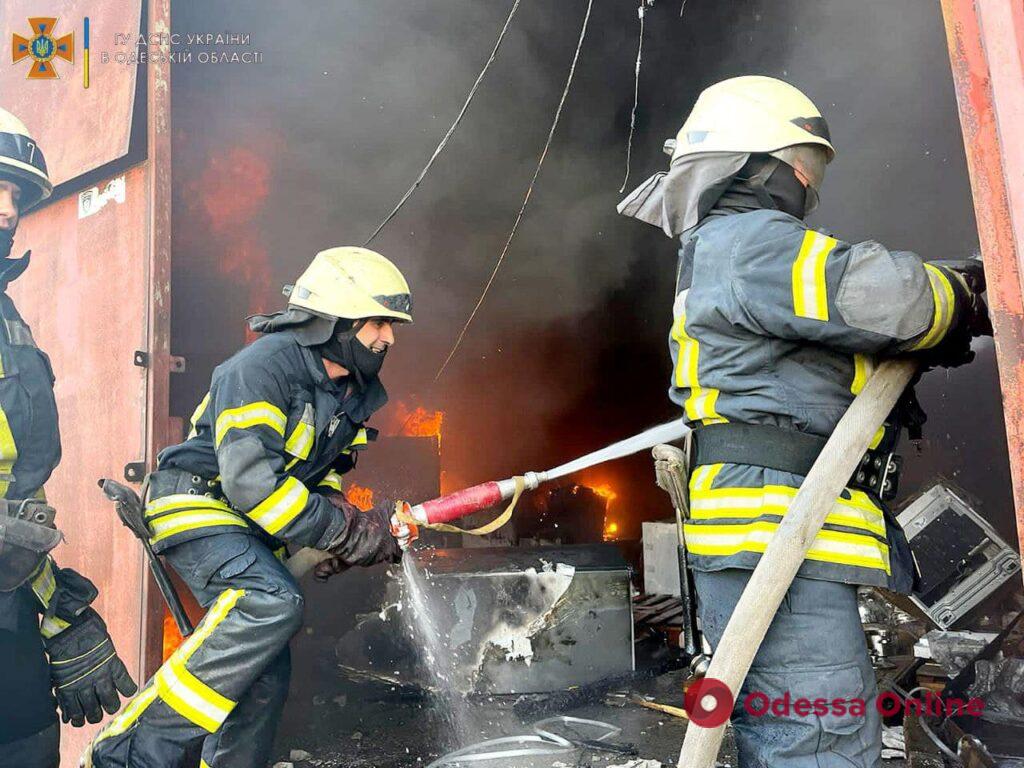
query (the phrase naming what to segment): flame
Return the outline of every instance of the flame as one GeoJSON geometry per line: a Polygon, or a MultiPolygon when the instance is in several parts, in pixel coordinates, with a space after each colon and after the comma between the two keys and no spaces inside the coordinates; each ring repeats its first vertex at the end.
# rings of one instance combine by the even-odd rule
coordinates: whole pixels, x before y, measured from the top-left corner
{"type": "Polygon", "coordinates": [[[167,608],[164,609],[162,642],[162,661],[165,662],[183,642],[184,640],[172,616],[167,608]]]}
{"type": "Polygon", "coordinates": [[[608,542],[617,538],[620,528],[618,522],[609,517],[610,510],[613,502],[618,498],[618,494],[608,482],[597,482],[593,484],[586,486],[599,497],[605,500],[605,512],[603,532],[603,539],[608,542]]]}
{"type": "MultiPolygon", "coordinates": [[[[220,154],[211,156],[197,181],[190,185],[191,214],[205,221],[211,237],[218,245],[221,255],[216,264],[220,272],[248,291],[247,310],[250,315],[274,309],[277,298],[271,286],[270,259],[259,232],[259,221],[263,217],[270,189],[270,169],[264,152],[247,146],[235,146],[220,154]]],[[[245,341],[250,342],[256,335],[247,329],[245,341]]]]}
{"type": "Polygon", "coordinates": [[[353,484],[349,486],[345,493],[347,500],[361,510],[366,511],[370,510],[373,506],[374,493],[372,489],[353,484]]]}
{"type": "Polygon", "coordinates": [[[390,415],[390,424],[382,430],[387,436],[433,437],[438,441],[438,449],[440,449],[440,444],[444,412],[439,410],[430,411],[421,406],[411,408],[407,403],[399,401],[394,407],[390,415]]]}

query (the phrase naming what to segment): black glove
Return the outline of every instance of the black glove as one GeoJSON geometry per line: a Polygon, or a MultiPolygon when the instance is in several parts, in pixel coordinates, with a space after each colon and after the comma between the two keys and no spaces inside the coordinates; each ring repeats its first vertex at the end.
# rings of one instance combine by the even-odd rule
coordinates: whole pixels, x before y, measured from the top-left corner
{"type": "Polygon", "coordinates": [[[982,296],[986,289],[986,280],[981,261],[976,258],[966,260],[937,262],[939,266],[945,266],[962,278],[967,287],[969,294],[959,308],[964,312],[960,322],[968,327],[972,337],[993,336],[993,329],[988,312],[988,308],[982,296]]]}
{"type": "Polygon", "coordinates": [[[364,512],[353,505],[341,494],[329,494],[328,498],[341,512],[345,519],[345,526],[326,549],[336,557],[338,563],[332,566],[324,565],[319,574],[322,579],[343,570],[342,566],[367,566],[382,562],[396,563],[401,560],[402,550],[390,530],[390,510],[394,505],[386,503],[364,512]]]}
{"type": "Polygon", "coordinates": [[[91,608],[86,608],[73,622],[71,626],[44,642],[50,661],[51,680],[57,697],[63,722],[80,728],[85,722],[96,723],[102,719],[104,710],[111,715],[121,707],[118,692],[125,697],[135,695],[137,688],[117,654],[102,618],[91,608]]]}
{"type": "Polygon", "coordinates": [[[929,262],[946,271],[953,289],[956,318],[954,326],[950,328],[941,342],[934,347],[918,354],[924,370],[936,367],[956,367],[972,362],[976,354],[971,349],[971,339],[981,336],[991,336],[993,331],[986,304],[982,296],[986,287],[985,278],[981,262],[975,259],[955,261],[941,261],[929,262]]]}

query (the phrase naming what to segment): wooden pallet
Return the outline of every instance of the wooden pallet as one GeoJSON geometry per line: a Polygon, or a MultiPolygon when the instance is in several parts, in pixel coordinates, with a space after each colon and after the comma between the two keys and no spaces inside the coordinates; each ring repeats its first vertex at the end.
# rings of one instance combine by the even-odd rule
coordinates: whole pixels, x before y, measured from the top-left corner
{"type": "Polygon", "coordinates": [[[682,628],[683,607],[680,598],[666,595],[650,595],[642,594],[633,600],[634,637],[639,641],[647,638],[653,633],[658,633],[666,636],[671,644],[677,645],[682,628]]]}

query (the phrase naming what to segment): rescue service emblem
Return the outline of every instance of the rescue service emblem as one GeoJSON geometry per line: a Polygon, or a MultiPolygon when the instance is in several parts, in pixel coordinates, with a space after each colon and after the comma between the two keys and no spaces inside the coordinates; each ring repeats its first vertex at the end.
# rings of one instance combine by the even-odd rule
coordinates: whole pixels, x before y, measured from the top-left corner
{"type": "Polygon", "coordinates": [[[54,37],[54,30],[58,22],[57,18],[35,17],[27,20],[33,31],[33,37],[27,38],[15,33],[12,39],[12,62],[16,64],[29,57],[33,62],[27,75],[27,79],[59,79],[55,59],[62,59],[69,63],[74,63],[74,33],[72,32],[58,38],[54,37]]]}

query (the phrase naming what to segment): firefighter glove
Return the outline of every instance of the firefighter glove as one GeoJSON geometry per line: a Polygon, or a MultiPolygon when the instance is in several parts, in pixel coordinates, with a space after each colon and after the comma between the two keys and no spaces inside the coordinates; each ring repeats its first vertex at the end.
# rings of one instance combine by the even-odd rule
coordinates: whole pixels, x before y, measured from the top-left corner
{"type": "Polygon", "coordinates": [[[976,354],[971,349],[972,339],[981,336],[991,336],[993,331],[986,304],[982,296],[986,288],[985,278],[981,262],[975,259],[930,262],[945,270],[954,293],[957,315],[954,326],[948,331],[940,343],[920,355],[923,370],[939,367],[956,367],[972,362],[976,354]]]}
{"type": "Polygon", "coordinates": [[[104,622],[97,612],[87,607],[68,628],[46,641],[46,648],[50,661],[51,680],[56,694],[63,722],[80,728],[85,722],[96,723],[102,719],[104,711],[113,715],[120,707],[119,694],[128,698],[136,693],[137,687],[117,654],[104,622]]]}
{"type": "Polygon", "coordinates": [[[350,503],[340,494],[330,494],[329,499],[344,517],[344,526],[326,549],[341,561],[339,566],[367,566],[382,562],[395,563],[400,562],[402,551],[398,542],[392,534],[390,528],[390,511],[394,506],[389,502],[363,512],[350,503]]]}

